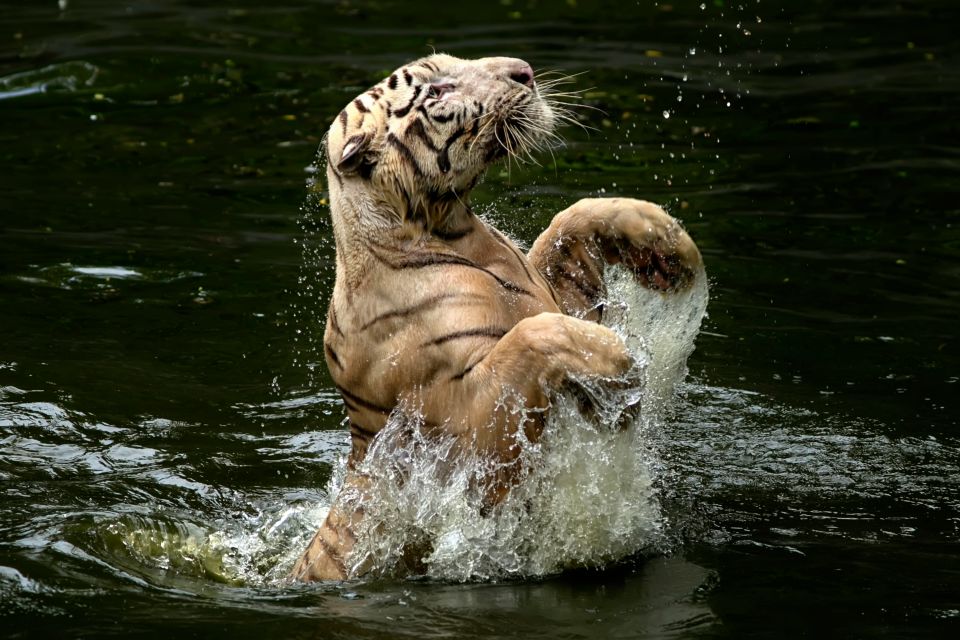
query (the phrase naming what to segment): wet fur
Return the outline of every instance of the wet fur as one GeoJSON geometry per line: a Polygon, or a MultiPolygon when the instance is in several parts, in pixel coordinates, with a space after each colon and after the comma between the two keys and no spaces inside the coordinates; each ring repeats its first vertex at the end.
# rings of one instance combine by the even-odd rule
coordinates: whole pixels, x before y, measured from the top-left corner
{"type": "Polygon", "coordinates": [[[597,323],[603,312],[603,264],[621,262],[632,268],[641,284],[670,293],[703,276],[698,249],[679,224],[655,205],[632,199],[584,199],[557,215],[527,254],[470,210],[469,194],[490,164],[504,157],[522,157],[550,138],[564,111],[527,78],[527,64],[509,57],[466,60],[438,54],[408,64],[353,100],[334,121],[324,142],[336,252],[336,279],[324,337],[326,361],[347,411],[352,444],[346,480],[325,521],[291,574],[301,580],[343,579],[361,574],[365,567],[352,566],[350,556],[370,485],[357,468],[390,416],[406,408],[418,412],[427,431],[456,437],[458,445],[504,464],[481,482],[486,504],[492,508],[503,498],[517,475],[518,431],[533,443],[539,438],[551,393],[576,377],[617,378],[633,364],[620,337],[597,323]]]}

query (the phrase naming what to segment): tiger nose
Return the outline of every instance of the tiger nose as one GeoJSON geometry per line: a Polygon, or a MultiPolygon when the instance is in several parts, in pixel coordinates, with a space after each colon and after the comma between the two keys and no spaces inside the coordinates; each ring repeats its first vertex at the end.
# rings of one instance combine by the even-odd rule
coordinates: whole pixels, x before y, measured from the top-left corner
{"type": "Polygon", "coordinates": [[[532,67],[528,63],[518,60],[514,66],[509,71],[509,77],[511,80],[528,87],[533,87],[534,83],[534,75],[532,67]]]}

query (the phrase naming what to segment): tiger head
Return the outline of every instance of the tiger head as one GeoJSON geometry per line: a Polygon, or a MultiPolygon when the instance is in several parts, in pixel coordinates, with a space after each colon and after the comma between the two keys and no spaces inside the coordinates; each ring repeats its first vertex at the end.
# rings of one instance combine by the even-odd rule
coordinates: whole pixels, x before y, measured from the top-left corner
{"type": "Polygon", "coordinates": [[[502,57],[467,60],[437,53],[403,66],[351,102],[338,116],[327,133],[325,150],[332,206],[345,205],[375,225],[420,222],[428,229],[441,226],[454,203],[463,201],[491,163],[508,155],[523,156],[537,148],[552,133],[557,115],[537,86],[531,66],[522,60],[502,57]]]}

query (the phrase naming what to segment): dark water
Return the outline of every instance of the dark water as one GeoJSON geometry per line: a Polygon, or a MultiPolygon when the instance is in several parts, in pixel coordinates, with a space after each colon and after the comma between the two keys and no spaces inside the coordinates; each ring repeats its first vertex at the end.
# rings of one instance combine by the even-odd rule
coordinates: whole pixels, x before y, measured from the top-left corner
{"type": "Polygon", "coordinates": [[[519,0],[481,3],[353,2],[127,2],[0,2],[0,629],[3,636],[441,637],[952,636],[960,626],[960,348],[956,337],[960,312],[960,47],[956,38],[960,9],[953,1],[629,3],[519,0]],[[598,570],[501,583],[369,582],[291,588],[280,583],[343,446],[340,406],[312,340],[330,282],[330,251],[322,193],[309,200],[305,186],[319,137],[343,103],[401,63],[433,47],[465,57],[504,54],[580,75],[590,132],[566,130],[568,144],[540,167],[493,169],[474,200],[503,227],[527,242],[573,199],[598,193],[640,196],[667,204],[702,246],[712,284],[711,308],[674,417],[664,428],[662,497],[673,542],[670,551],[598,570]]]}

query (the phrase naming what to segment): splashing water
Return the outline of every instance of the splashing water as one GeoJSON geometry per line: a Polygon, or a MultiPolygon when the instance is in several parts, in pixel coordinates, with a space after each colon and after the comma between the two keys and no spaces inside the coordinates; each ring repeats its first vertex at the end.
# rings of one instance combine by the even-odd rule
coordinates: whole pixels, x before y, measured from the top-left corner
{"type": "Polygon", "coordinates": [[[575,567],[594,567],[620,560],[643,550],[662,550],[667,543],[655,483],[660,465],[654,442],[676,384],[682,379],[707,303],[706,277],[701,273],[691,291],[667,296],[641,287],[624,269],[611,266],[606,275],[609,295],[605,323],[619,333],[634,355],[636,364],[622,384],[579,381],[597,411],[593,419],[583,416],[573,392],[555,395],[543,435],[538,443],[522,442],[521,479],[502,502],[488,513],[475,481],[491,471],[491,463],[476,456],[458,454],[453,470],[449,464],[454,441],[425,437],[411,421],[392,417],[358,470],[370,479],[372,487],[350,563],[355,573],[389,576],[410,572],[410,553],[424,556],[418,570],[435,579],[461,581],[544,575],[575,567]],[[631,408],[629,424],[626,429],[612,429],[631,408]]]}
{"type": "MultiPolygon", "coordinates": [[[[624,268],[609,267],[605,276],[608,289],[604,323],[620,334],[635,357],[635,366],[622,381],[576,381],[579,396],[570,391],[554,395],[542,438],[537,443],[523,442],[520,481],[494,510],[485,509],[476,480],[492,470],[490,461],[460,453],[451,469],[453,441],[425,437],[411,422],[392,418],[373,444],[359,470],[372,480],[355,550],[349,560],[354,573],[386,578],[418,572],[443,581],[484,580],[545,575],[576,567],[598,567],[643,552],[663,552],[671,546],[670,523],[661,508],[657,490],[667,478],[656,444],[677,383],[682,380],[707,302],[706,276],[700,273],[692,290],[667,296],[641,287],[624,268]],[[580,412],[582,393],[590,399],[594,412],[589,418],[580,412]],[[423,558],[411,564],[411,555],[423,558]]],[[[130,514],[98,524],[95,551],[130,569],[138,567],[204,577],[225,584],[276,586],[286,584],[288,572],[326,516],[329,506],[343,485],[348,441],[345,433],[321,431],[313,448],[341,457],[325,490],[305,499],[245,503],[243,518],[203,523],[176,513],[130,514]]]]}

